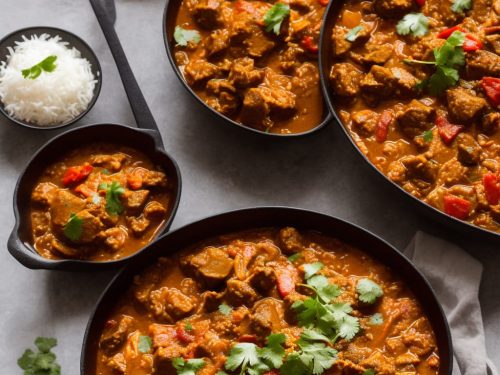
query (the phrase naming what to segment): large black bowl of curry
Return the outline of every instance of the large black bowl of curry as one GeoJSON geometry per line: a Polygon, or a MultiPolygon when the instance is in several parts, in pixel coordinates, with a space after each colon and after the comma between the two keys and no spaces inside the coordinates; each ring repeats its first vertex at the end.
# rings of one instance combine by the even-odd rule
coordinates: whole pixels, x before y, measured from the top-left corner
{"type": "Polygon", "coordinates": [[[500,11],[491,1],[385,0],[332,2],[326,14],[322,31],[320,58],[323,89],[336,119],[360,154],[384,177],[416,202],[418,207],[438,220],[461,231],[478,234],[497,241],[500,230],[500,111],[500,11]]]}
{"type": "Polygon", "coordinates": [[[280,207],[262,207],[223,213],[188,225],[161,238],[142,253],[115,278],[103,294],[89,322],[84,340],[81,359],[81,375],[142,374],[295,374],[299,375],[351,373],[355,374],[400,373],[450,375],[452,370],[452,344],[446,318],[429,284],[414,266],[394,248],[374,235],[354,225],[333,217],[309,211],[280,207]]]}
{"type": "Polygon", "coordinates": [[[173,0],[166,3],[163,27],[165,45],[169,59],[176,74],[188,91],[202,104],[220,117],[225,123],[265,135],[291,137],[313,133],[324,126],[332,119],[321,92],[318,64],[318,43],[322,16],[328,2],[323,0],[284,0],[273,2],[254,0],[223,1],[219,0],[173,0]]]}

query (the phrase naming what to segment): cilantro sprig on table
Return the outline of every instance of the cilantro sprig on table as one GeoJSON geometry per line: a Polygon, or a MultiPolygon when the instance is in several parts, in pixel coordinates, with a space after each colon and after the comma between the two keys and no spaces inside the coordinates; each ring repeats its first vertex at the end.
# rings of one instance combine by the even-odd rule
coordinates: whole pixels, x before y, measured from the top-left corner
{"type": "Polygon", "coordinates": [[[423,36],[427,34],[429,30],[429,20],[424,14],[420,13],[409,13],[404,16],[402,20],[400,20],[396,26],[396,30],[399,35],[406,35],[411,34],[416,37],[423,36]]]}
{"type": "Polygon", "coordinates": [[[46,58],[38,63],[27,69],[23,69],[21,73],[25,79],[31,79],[33,80],[39,77],[43,71],[48,73],[52,72],[57,68],[57,64],[54,64],[58,57],[55,55],[51,55],[46,58]]]}
{"type": "Polygon", "coordinates": [[[175,27],[174,34],[174,38],[178,46],[187,46],[189,42],[190,43],[198,44],[201,40],[201,38],[200,33],[196,30],[191,30],[185,29],[178,25],[175,27]]]}
{"type": "Polygon", "coordinates": [[[106,210],[109,214],[113,215],[117,215],[123,212],[124,208],[121,202],[120,197],[125,191],[125,190],[118,182],[114,181],[110,184],[106,183],[101,183],[98,187],[99,190],[106,190],[105,200],[106,198],[106,210]]]}
{"type": "Polygon", "coordinates": [[[38,337],[35,342],[38,352],[34,352],[30,349],[25,350],[22,356],[18,360],[17,362],[20,368],[24,370],[24,375],[61,375],[61,367],[56,361],[56,355],[50,350],[57,345],[57,340],[54,338],[38,337]]]}
{"type": "Polygon", "coordinates": [[[265,14],[264,19],[265,30],[269,32],[273,31],[277,35],[279,36],[282,23],[286,17],[290,14],[290,9],[289,5],[283,4],[278,2],[271,7],[265,14]]]}

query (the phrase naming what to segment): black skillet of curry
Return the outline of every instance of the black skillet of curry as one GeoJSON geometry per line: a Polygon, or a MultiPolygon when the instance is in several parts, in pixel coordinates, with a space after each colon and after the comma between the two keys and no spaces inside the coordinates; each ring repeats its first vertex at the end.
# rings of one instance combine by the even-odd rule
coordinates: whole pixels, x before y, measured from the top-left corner
{"type": "Polygon", "coordinates": [[[31,197],[31,222],[33,246],[44,258],[55,259],[67,258],[102,261],[119,259],[134,253],[148,244],[161,229],[170,212],[171,193],[166,175],[143,154],[131,148],[111,144],[96,143],[74,150],[46,169],[33,189],[31,197]]]}
{"type": "Polygon", "coordinates": [[[207,105],[235,121],[256,129],[272,133],[288,134],[305,132],[318,126],[324,118],[324,102],[321,94],[317,59],[318,43],[321,21],[328,0],[284,0],[276,1],[238,0],[234,1],[214,0],[183,0],[177,15],[174,40],[170,41],[174,46],[174,58],[186,82],[207,105]]]}
{"type": "Polygon", "coordinates": [[[99,340],[99,347],[86,375],[135,374],[195,374],[200,375],[231,374],[302,375],[317,374],[411,374],[430,375],[439,373],[440,360],[435,337],[429,321],[412,292],[392,271],[360,250],[317,232],[300,232],[293,228],[269,228],[224,235],[198,244],[168,258],[162,258],[134,278],[134,282],[110,309],[99,340]]]}
{"type": "Polygon", "coordinates": [[[377,168],[391,180],[416,197],[451,216],[495,232],[500,232],[500,56],[500,0],[370,0],[345,2],[334,10],[336,19],[334,29],[326,31],[331,39],[331,55],[330,87],[334,94],[337,113],[359,148],[377,168]]]}

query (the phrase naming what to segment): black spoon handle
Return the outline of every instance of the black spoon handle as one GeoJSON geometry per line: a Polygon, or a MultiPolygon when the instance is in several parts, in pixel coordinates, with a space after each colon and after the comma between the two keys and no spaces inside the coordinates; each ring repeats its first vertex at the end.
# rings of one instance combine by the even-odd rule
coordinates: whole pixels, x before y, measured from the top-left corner
{"type": "Polygon", "coordinates": [[[148,129],[159,132],[157,125],[148,106],[135,78],[122,47],[111,20],[105,9],[99,0],[89,0],[109,46],[117,67],[135,118],[137,124],[139,128],[148,129]]]}

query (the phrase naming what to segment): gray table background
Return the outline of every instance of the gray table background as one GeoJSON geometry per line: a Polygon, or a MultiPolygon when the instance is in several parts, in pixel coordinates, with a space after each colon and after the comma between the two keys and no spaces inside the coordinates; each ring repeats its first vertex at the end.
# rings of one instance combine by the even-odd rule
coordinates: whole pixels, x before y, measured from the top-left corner
{"type": "MultiPolygon", "coordinates": [[[[182,172],[183,186],[181,202],[173,228],[212,214],[232,209],[258,205],[287,205],[322,211],[354,222],[381,236],[397,247],[404,248],[418,228],[456,241],[484,264],[484,273],[480,292],[488,353],[500,369],[500,252],[497,246],[468,238],[458,237],[415,213],[412,206],[379,180],[361,160],[339,129],[332,125],[309,138],[282,142],[275,142],[223,125],[188,94],[178,81],[166,57],[162,37],[162,17],[164,0],[117,0],[118,18],[116,28],[135,74],[160,128],[167,150],[178,162],[182,172]]],[[[78,374],[81,343],[88,316],[98,297],[114,272],[83,274],[28,270],[16,262],[8,253],[5,245],[13,224],[12,193],[19,173],[34,152],[59,131],[39,132],[18,127],[1,118],[0,123],[0,363],[0,373],[12,375],[21,373],[15,361],[38,335],[58,337],[59,343],[56,351],[65,375],[78,374]]],[[[113,60],[89,4],[84,0],[0,0],[0,36],[26,26],[53,26],[67,29],[79,35],[93,47],[101,61],[104,79],[101,95],[95,107],[80,123],[114,122],[133,125],[134,121],[113,60]]]]}

